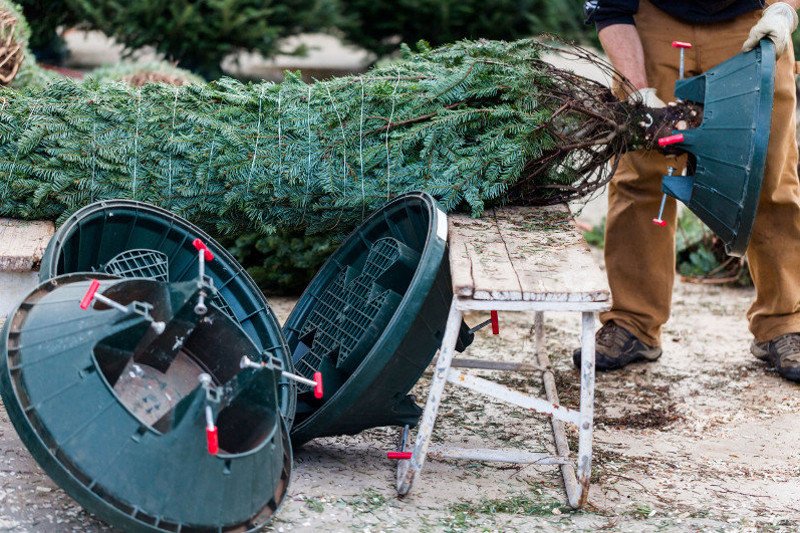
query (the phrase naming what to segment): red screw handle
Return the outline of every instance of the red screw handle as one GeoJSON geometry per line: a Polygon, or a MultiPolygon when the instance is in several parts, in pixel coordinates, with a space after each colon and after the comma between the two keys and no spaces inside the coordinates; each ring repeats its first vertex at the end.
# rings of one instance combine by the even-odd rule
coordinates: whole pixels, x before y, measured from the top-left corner
{"type": "Polygon", "coordinates": [[[672,41],[672,44],[671,42],[673,48],[680,48],[685,49],[692,48],[692,44],[688,42],[678,41],[672,41]]]}
{"type": "Polygon", "coordinates": [[[316,399],[320,399],[324,396],[323,387],[322,372],[314,372],[314,380],[315,384],[314,391],[314,396],[316,399]]]}
{"type": "Polygon", "coordinates": [[[207,450],[209,454],[213,455],[217,455],[219,451],[218,430],[216,426],[206,427],[207,450]]]}
{"type": "Polygon", "coordinates": [[[89,288],[83,297],[80,302],[80,309],[84,310],[88,309],[98,290],[100,285],[99,280],[93,279],[90,284],[89,288]]]}
{"type": "Polygon", "coordinates": [[[204,257],[206,261],[211,261],[215,258],[212,252],[211,252],[203,241],[198,238],[195,238],[192,243],[193,245],[198,251],[202,250],[204,253],[204,257]]]}
{"type": "Polygon", "coordinates": [[[490,311],[491,326],[493,335],[498,335],[500,330],[499,329],[499,317],[497,311],[490,311]]]}
{"type": "Polygon", "coordinates": [[[684,135],[679,133],[680,134],[676,134],[664,137],[658,139],[658,143],[659,147],[665,147],[670,145],[684,142],[684,135]]]}
{"type": "Polygon", "coordinates": [[[387,452],[387,459],[394,460],[408,460],[412,458],[412,452],[389,451],[391,452],[387,452]]]}

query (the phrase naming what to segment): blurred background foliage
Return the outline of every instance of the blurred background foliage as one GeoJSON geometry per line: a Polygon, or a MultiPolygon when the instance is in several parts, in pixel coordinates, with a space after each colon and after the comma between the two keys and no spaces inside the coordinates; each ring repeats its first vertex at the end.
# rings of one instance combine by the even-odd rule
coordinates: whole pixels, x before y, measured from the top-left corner
{"type": "Polygon", "coordinates": [[[381,56],[395,51],[402,42],[414,43],[422,39],[435,46],[465,38],[514,39],[550,32],[564,39],[587,43],[594,39],[594,29],[583,24],[582,0],[204,0],[51,0],[20,0],[26,17],[34,29],[30,44],[41,61],[58,62],[67,52],[58,33],[59,28],[77,26],[99,30],[116,39],[130,52],[145,46],[152,46],[168,60],[207,78],[215,78],[221,75],[220,63],[225,56],[242,50],[258,52],[267,57],[280,53],[302,53],[303,49],[289,50],[282,48],[282,38],[305,32],[329,32],[381,56]]]}
{"type": "Polygon", "coordinates": [[[342,30],[346,40],[373,52],[379,56],[393,52],[403,42],[412,43],[422,39],[435,46],[466,38],[471,39],[481,38],[511,40],[543,33],[552,33],[564,40],[586,43],[594,39],[594,29],[583,24],[583,0],[409,0],[387,1],[365,0],[340,0],[346,22],[342,30]]]}
{"type": "Polygon", "coordinates": [[[167,2],[160,0],[20,0],[24,13],[32,27],[36,28],[30,44],[41,61],[59,61],[67,52],[57,32],[60,27],[77,25],[85,29],[99,30],[121,43],[129,53],[146,46],[151,46],[169,60],[208,79],[216,78],[222,75],[220,64],[225,56],[243,50],[257,51],[268,57],[280,53],[297,53],[303,51],[281,49],[281,39],[304,32],[328,31],[343,24],[338,3],[334,0],[171,0],[167,2]]]}
{"type": "MultiPolygon", "coordinates": [[[[739,286],[752,286],[752,281],[745,258],[727,256],[723,242],[695,215],[687,209],[682,209],[677,223],[676,234],[676,271],[684,281],[706,284],[715,284],[739,286]]],[[[584,237],[590,245],[602,249],[604,244],[606,221],[604,217],[601,222],[593,227],[584,231],[584,237]]]]}

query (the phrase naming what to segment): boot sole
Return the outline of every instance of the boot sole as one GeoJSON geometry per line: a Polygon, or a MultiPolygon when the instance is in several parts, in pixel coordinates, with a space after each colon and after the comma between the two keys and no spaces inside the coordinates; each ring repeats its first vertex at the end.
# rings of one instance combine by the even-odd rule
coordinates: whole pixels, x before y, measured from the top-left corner
{"type": "Polygon", "coordinates": [[[607,358],[601,354],[596,354],[596,359],[595,363],[596,369],[601,371],[621,369],[630,364],[638,362],[654,362],[659,359],[662,354],[660,350],[656,353],[639,353],[629,358],[625,357],[607,358]]]}

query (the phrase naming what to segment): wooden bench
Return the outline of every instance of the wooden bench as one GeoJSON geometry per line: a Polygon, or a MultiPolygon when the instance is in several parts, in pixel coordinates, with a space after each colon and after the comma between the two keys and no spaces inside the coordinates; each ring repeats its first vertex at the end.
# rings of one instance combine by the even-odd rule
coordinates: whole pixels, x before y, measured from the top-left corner
{"type": "MultiPolygon", "coordinates": [[[[587,501],[591,470],[594,393],[595,313],[610,308],[610,292],[605,275],[598,266],[565,205],[543,208],[504,208],[489,212],[481,219],[455,215],[449,217],[449,253],[454,296],[425,408],[410,457],[398,461],[397,490],[400,495],[407,494],[423,468],[439,406],[447,381],[509,403],[543,413],[550,416],[557,455],[511,450],[441,448],[437,453],[437,457],[530,464],[560,465],[569,503],[577,509],[587,501]],[[521,368],[519,363],[485,362],[453,359],[463,314],[469,311],[534,312],[536,367],[541,370],[547,398],[536,398],[458,369],[462,367],[512,371],[521,368]],[[569,311],[582,313],[582,353],[580,411],[560,406],[554,378],[544,346],[543,320],[545,311],[569,311]],[[577,426],[579,434],[576,478],[565,433],[565,422],[577,426]]],[[[401,453],[405,451],[406,430],[403,434],[401,453]]]]}

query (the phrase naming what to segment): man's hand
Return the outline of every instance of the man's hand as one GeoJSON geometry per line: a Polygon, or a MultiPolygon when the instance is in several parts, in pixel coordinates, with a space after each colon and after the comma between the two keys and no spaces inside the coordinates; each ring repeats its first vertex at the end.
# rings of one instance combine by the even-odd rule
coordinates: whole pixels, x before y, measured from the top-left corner
{"type": "Polygon", "coordinates": [[[645,107],[654,108],[663,108],[667,105],[656,95],[656,89],[651,87],[646,87],[633,92],[627,99],[629,103],[642,103],[645,107]]]}
{"type": "Polygon", "coordinates": [[[776,56],[781,56],[792,43],[791,35],[798,25],[798,17],[793,3],[781,2],[776,2],[765,9],[760,19],[752,28],[747,39],[744,43],[742,49],[746,51],[753,49],[762,38],[769,38],[775,45],[776,56]]]}

